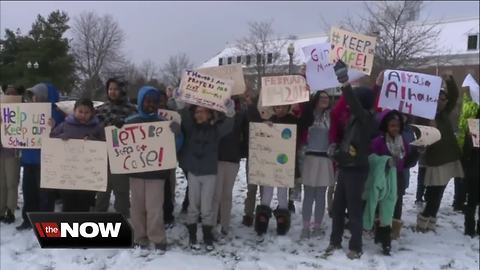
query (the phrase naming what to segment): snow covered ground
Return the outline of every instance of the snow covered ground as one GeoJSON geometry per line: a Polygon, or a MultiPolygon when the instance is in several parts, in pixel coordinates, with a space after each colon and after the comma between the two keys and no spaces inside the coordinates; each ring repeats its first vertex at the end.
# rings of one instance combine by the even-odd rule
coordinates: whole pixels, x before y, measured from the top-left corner
{"type": "MultiPolygon", "coordinates": [[[[415,233],[410,228],[415,225],[417,213],[422,209],[414,204],[416,185],[416,169],[412,170],[410,185],[404,200],[404,209],[403,220],[407,227],[402,231],[400,240],[392,243],[392,256],[388,257],[382,255],[380,246],[375,245],[370,235],[364,235],[364,254],[360,260],[351,261],[347,259],[344,252],[339,251],[327,259],[318,257],[328,245],[328,237],[331,230],[331,219],[326,217],[324,223],[326,234],[321,237],[307,241],[299,241],[301,226],[301,204],[296,202],[297,212],[293,217],[292,227],[287,236],[279,237],[275,235],[274,219],[270,222],[269,234],[263,244],[255,244],[255,234],[252,227],[248,228],[240,224],[243,213],[243,202],[246,192],[245,171],[243,165],[234,189],[232,237],[216,245],[216,251],[210,254],[194,254],[185,248],[187,241],[187,231],[181,223],[185,217],[178,214],[186,183],[181,173],[178,174],[177,203],[177,225],[167,231],[169,250],[163,255],[152,253],[141,257],[136,250],[91,250],[41,249],[32,231],[17,232],[14,227],[20,223],[20,219],[13,225],[1,225],[0,234],[0,270],[23,269],[90,269],[94,270],[113,269],[231,269],[241,270],[322,269],[458,269],[479,269],[479,238],[472,239],[463,235],[463,215],[452,211],[453,181],[448,186],[439,212],[437,233],[415,233]]],[[[346,251],[348,231],[343,244],[346,251]]],[[[20,210],[15,215],[20,218],[20,210]]]]}

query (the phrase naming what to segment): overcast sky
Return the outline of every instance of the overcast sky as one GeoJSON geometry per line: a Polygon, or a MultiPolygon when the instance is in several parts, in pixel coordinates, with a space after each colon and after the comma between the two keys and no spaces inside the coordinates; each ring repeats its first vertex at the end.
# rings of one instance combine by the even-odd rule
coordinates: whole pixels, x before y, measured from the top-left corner
{"type": "MultiPolygon", "coordinates": [[[[19,27],[23,33],[29,31],[37,14],[47,15],[55,9],[66,11],[72,19],[84,11],[94,10],[99,14],[111,14],[119,23],[126,35],[126,39],[123,50],[129,58],[139,65],[143,60],[150,59],[160,65],[164,63],[170,55],[185,52],[195,64],[199,65],[221,51],[228,42],[233,42],[247,33],[247,22],[274,19],[274,30],[279,34],[285,35],[294,34],[299,35],[317,33],[323,33],[322,17],[329,23],[334,24],[349,14],[354,15],[362,10],[362,2],[275,2],[271,1],[255,2],[175,2],[171,1],[157,2],[117,2],[113,1],[101,2],[88,1],[82,2],[56,2],[50,1],[12,2],[1,0],[0,5],[0,31],[3,38],[6,27],[14,30],[19,27]]],[[[427,16],[432,19],[470,17],[479,17],[479,5],[478,1],[425,2],[425,7],[421,16],[427,16]]]]}

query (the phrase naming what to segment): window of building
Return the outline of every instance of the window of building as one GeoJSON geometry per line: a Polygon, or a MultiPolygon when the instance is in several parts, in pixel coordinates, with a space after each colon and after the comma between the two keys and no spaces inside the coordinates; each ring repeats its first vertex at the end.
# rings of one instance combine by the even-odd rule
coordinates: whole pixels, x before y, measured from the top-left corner
{"type": "Polygon", "coordinates": [[[248,67],[251,63],[251,57],[252,56],[248,55],[246,57],[246,64],[248,67]]]}
{"type": "Polygon", "coordinates": [[[267,56],[267,64],[272,64],[273,60],[273,54],[272,53],[268,53],[267,56]]]}
{"type": "Polygon", "coordinates": [[[479,48],[479,34],[475,34],[477,35],[469,35],[468,38],[468,45],[467,50],[478,50],[479,48]]]}
{"type": "Polygon", "coordinates": [[[242,57],[241,56],[237,56],[236,61],[236,63],[242,63],[242,57]]]}
{"type": "Polygon", "coordinates": [[[261,65],[262,58],[261,54],[257,54],[256,59],[256,63],[257,65],[261,65]]]}
{"type": "Polygon", "coordinates": [[[223,65],[223,58],[219,57],[221,58],[218,58],[218,65],[221,66],[223,65]]]}
{"type": "Polygon", "coordinates": [[[227,63],[228,65],[232,64],[232,57],[228,57],[227,59],[227,63]]]}

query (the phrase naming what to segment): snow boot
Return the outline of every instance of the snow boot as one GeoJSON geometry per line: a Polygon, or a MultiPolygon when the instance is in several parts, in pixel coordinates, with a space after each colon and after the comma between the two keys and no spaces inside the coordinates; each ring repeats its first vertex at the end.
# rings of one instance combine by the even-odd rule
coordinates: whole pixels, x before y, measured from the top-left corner
{"type": "Polygon", "coordinates": [[[379,227],[380,232],[381,236],[382,246],[383,254],[388,256],[390,255],[391,247],[391,227],[389,226],[385,226],[383,227],[379,227]]]}
{"type": "Polygon", "coordinates": [[[272,211],[270,207],[263,205],[258,205],[256,208],[256,212],[254,228],[258,235],[261,235],[265,234],[268,228],[269,219],[270,219],[272,215],[272,211]]]}
{"type": "Polygon", "coordinates": [[[205,225],[202,226],[204,244],[207,251],[211,251],[214,249],[213,240],[213,231],[212,233],[213,226],[205,225]]]}
{"type": "Polygon", "coordinates": [[[5,220],[1,221],[7,224],[10,224],[15,222],[15,216],[12,211],[13,210],[7,209],[5,214],[4,219],[5,220]]]}
{"type": "Polygon", "coordinates": [[[418,214],[417,217],[417,222],[416,229],[421,232],[426,232],[428,229],[429,222],[430,218],[428,217],[423,216],[422,214],[418,214]]]}
{"type": "Polygon", "coordinates": [[[476,232],[475,231],[475,220],[474,216],[466,213],[465,215],[464,228],[464,234],[470,236],[470,237],[474,237],[476,232]]]}
{"type": "Polygon", "coordinates": [[[428,231],[432,231],[434,232],[436,231],[436,227],[437,219],[433,217],[430,217],[429,221],[427,225],[427,229],[428,231]]]}
{"type": "Polygon", "coordinates": [[[197,224],[195,223],[193,224],[189,224],[188,223],[187,228],[189,235],[189,245],[191,249],[195,249],[195,250],[199,249],[199,247],[197,243],[197,224]]]}
{"type": "Polygon", "coordinates": [[[277,222],[277,234],[280,235],[284,235],[289,231],[290,227],[291,220],[290,211],[286,209],[276,209],[274,212],[277,222]]]}
{"type": "Polygon", "coordinates": [[[380,222],[377,218],[374,223],[374,243],[376,244],[381,243],[381,236],[379,228],[380,228],[380,222]]]}
{"type": "Polygon", "coordinates": [[[242,220],[242,224],[248,227],[251,227],[253,225],[253,221],[254,221],[253,217],[248,215],[244,215],[242,220]]]}
{"type": "Polygon", "coordinates": [[[403,225],[403,223],[402,221],[397,219],[393,219],[391,230],[391,239],[394,240],[398,240],[400,236],[401,229],[403,225]]]}
{"type": "Polygon", "coordinates": [[[347,256],[350,260],[359,259],[360,259],[363,253],[359,251],[350,250],[347,254],[347,256]]]}

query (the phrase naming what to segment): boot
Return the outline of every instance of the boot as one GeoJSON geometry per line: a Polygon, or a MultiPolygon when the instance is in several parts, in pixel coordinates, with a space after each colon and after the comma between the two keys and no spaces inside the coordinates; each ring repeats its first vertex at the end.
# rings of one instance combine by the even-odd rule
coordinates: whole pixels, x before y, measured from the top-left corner
{"type": "Polygon", "coordinates": [[[416,229],[421,232],[425,232],[427,231],[430,218],[429,217],[425,217],[421,214],[418,214],[417,217],[417,222],[416,229]]]}
{"type": "Polygon", "coordinates": [[[382,238],[382,246],[383,254],[388,256],[390,255],[391,247],[391,228],[390,226],[386,226],[384,227],[380,227],[382,238]]]}
{"type": "Polygon", "coordinates": [[[429,221],[427,225],[427,230],[435,232],[436,231],[436,227],[437,219],[433,217],[430,217],[429,221]]]}
{"type": "Polygon", "coordinates": [[[374,243],[377,244],[381,242],[381,236],[379,228],[380,228],[380,222],[377,218],[374,223],[374,243]]]}
{"type": "Polygon", "coordinates": [[[284,235],[289,231],[290,227],[291,219],[290,213],[291,212],[286,209],[278,209],[274,211],[274,212],[277,222],[277,234],[280,235],[284,235]]]}
{"type": "Polygon", "coordinates": [[[15,222],[15,216],[11,210],[9,209],[7,209],[4,217],[3,222],[7,224],[10,224],[15,222]]]}
{"type": "MultiPolygon", "coordinates": [[[[470,236],[470,237],[474,237],[476,232],[475,231],[475,219],[473,214],[467,212],[465,213],[464,230],[464,234],[470,236]]],[[[478,231],[478,228],[477,229],[478,231]]]]}
{"type": "Polygon", "coordinates": [[[480,220],[477,221],[477,225],[476,234],[479,235],[480,235],[480,220]]]}
{"type": "Polygon", "coordinates": [[[288,209],[291,213],[295,213],[295,205],[293,200],[289,200],[288,205],[288,209]]]}
{"type": "Polygon", "coordinates": [[[202,227],[204,244],[207,251],[211,251],[214,249],[213,240],[213,235],[212,231],[213,227],[214,226],[204,225],[202,227]]]}
{"type": "Polygon", "coordinates": [[[21,231],[29,229],[32,229],[32,227],[29,221],[23,221],[22,224],[16,227],[16,230],[21,231]]]}
{"type": "Polygon", "coordinates": [[[398,240],[400,236],[401,229],[403,225],[403,223],[402,221],[397,219],[393,219],[391,231],[391,239],[394,240],[398,240]]]}
{"type": "Polygon", "coordinates": [[[253,225],[253,221],[254,221],[253,217],[248,215],[244,215],[243,217],[242,224],[248,227],[252,226],[253,225]]]}
{"type": "Polygon", "coordinates": [[[268,228],[269,219],[270,219],[272,215],[272,211],[270,207],[263,205],[258,205],[256,208],[256,214],[254,228],[258,235],[262,235],[265,234],[268,228]]]}
{"type": "Polygon", "coordinates": [[[188,223],[187,228],[189,235],[189,244],[191,249],[195,249],[195,250],[199,249],[197,242],[197,224],[195,223],[193,224],[189,224],[188,223]]]}

